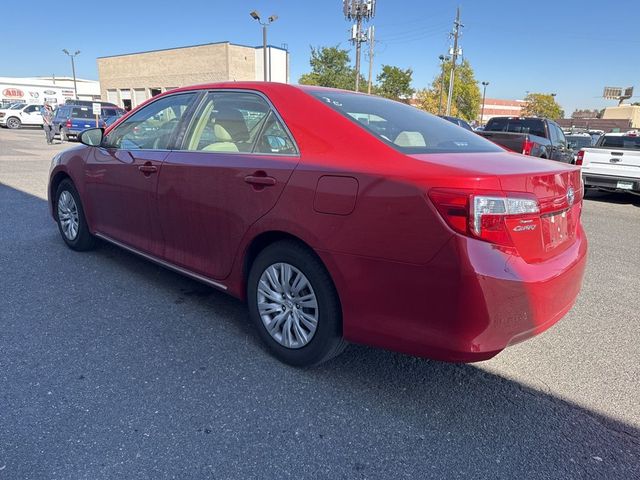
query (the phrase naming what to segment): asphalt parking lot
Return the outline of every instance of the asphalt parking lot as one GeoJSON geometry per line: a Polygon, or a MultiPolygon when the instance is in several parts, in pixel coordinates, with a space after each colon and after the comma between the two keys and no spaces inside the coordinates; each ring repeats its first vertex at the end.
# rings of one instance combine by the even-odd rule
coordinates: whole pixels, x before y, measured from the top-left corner
{"type": "Polygon", "coordinates": [[[547,333],[509,349],[490,361],[465,366],[414,358],[360,346],[350,346],[341,357],[313,370],[299,370],[279,364],[263,350],[241,302],[106,244],[92,252],[79,254],[66,248],[46,208],[46,184],[50,157],[69,145],[47,145],[40,129],[0,130],[0,480],[27,479],[295,478],[368,479],[407,478],[632,479],[640,476],[640,196],[594,193],[587,197],[583,218],[590,240],[589,263],[582,294],[571,313],[547,333]]]}

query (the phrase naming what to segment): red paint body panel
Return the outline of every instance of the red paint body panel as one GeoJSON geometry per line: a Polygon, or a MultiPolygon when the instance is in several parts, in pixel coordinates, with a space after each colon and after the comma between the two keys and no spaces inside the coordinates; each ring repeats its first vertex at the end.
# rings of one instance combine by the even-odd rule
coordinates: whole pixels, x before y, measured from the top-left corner
{"type": "Polygon", "coordinates": [[[349,341],[450,361],[473,361],[489,358],[508,346],[548,329],[571,308],[580,289],[586,261],[587,242],[580,222],[582,191],[578,169],[564,164],[502,151],[493,153],[405,155],[381,141],[358,125],[309,95],[303,87],[259,82],[237,82],[178,89],[239,89],[259,91],[267,96],[283,119],[300,149],[300,156],[280,156],[176,151],[139,154],[132,162],[99,149],[86,147],[64,153],[51,173],[52,180],[60,171],[71,175],[82,197],[90,228],[171,263],[224,284],[232,295],[245,298],[245,257],[254,239],[267,232],[282,232],[300,239],[317,252],[334,280],[343,310],[343,333],[349,341]],[[508,224],[514,247],[501,247],[453,231],[427,196],[431,188],[461,189],[477,192],[513,192],[538,198],[541,211],[534,231],[514,233],[515,223],[508,224]],[[256,187],[243,181],[246,176],[256,174],[275,177],[275,186],[256,187]],[[134,167],[149,160],[160,169],[148,179],[134,167]],[[576,192],[574,205],[564,204],[569,186],[576,192]]]}

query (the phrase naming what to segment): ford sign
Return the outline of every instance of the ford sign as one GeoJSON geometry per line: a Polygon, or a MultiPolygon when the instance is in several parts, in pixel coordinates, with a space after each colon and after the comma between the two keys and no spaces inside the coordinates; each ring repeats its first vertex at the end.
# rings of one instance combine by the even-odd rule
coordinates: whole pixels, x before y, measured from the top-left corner
{"type": "Polygon", "coordinates": [[[45,90],[43,93],[46,95],[56,95],[57,92],[52,90],[45,90]]]}

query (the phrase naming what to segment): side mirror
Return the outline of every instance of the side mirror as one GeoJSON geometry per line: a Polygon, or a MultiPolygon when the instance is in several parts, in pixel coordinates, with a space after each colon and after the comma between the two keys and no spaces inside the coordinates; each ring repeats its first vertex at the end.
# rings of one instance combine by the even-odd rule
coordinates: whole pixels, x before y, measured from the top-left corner
{"type": "Polygon", "coordinates": [[[78,136],[78,140],[85,145],[90,146],[100,146],[102,142],[104,134],[104,130],[101,128],[93,128],[82,131],[78,136]]]}

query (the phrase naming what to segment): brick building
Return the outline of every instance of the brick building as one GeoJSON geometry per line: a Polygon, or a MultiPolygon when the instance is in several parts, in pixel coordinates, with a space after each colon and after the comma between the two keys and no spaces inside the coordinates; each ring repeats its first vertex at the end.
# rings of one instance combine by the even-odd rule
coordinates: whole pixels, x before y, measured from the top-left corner
{"type": "MultiPolygon", "coordinates": [[[[207,44],[102,57],[97,60],[102,99],[119,105],[127,109],[135,107],[149,98],[164,91],[183,86],[222,81],[263,80],[263,48],[240,45],[227,42],[219,42],[207,44]]],[[[267,46],[267,65],[271,81],[289,83],[289,54],[285,49],[267,46]]]]}

